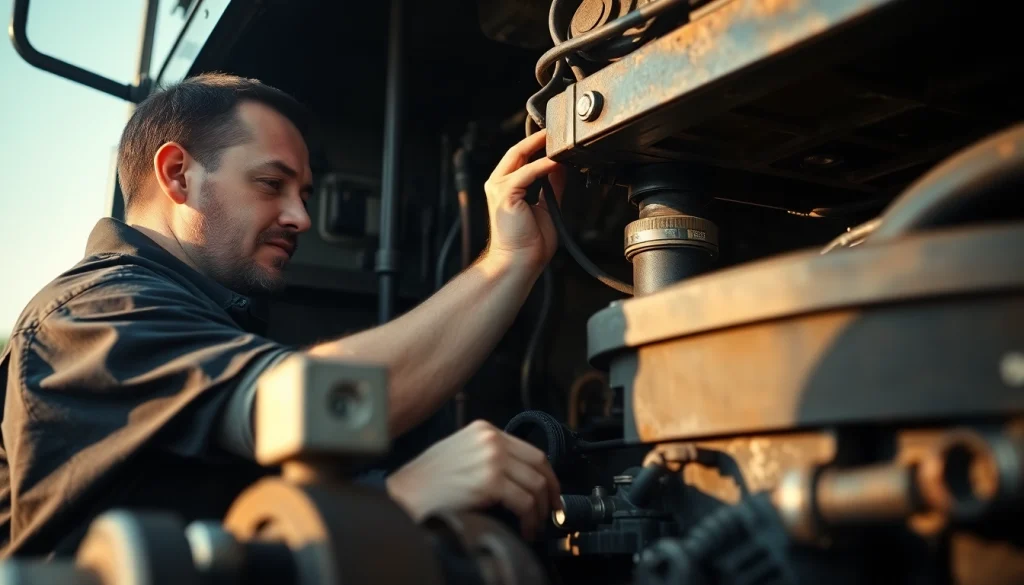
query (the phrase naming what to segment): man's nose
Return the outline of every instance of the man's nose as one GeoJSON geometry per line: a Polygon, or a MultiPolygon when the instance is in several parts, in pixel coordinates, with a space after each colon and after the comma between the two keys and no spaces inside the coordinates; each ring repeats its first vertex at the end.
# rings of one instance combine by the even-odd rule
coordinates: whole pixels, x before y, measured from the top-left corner
{"type": "Polygon", "coordinates": [[[279,221],[282,226],[291,228],[300,233],[307,231],[311,226],[311,219],[300,197],[289,198],[289,199],[283,210],[279,221]]]}

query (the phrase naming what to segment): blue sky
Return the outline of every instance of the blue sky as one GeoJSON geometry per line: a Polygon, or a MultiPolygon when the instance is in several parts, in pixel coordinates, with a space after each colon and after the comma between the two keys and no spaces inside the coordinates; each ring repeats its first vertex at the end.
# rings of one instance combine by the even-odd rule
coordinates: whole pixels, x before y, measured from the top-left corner
{"type": "MultiPolygon", "coordinates": [[[[6,336],[24,306],[41,287],[82,257],[87,236],[99,218],[108,214],[112,190],[114,153],[121,130],[130,111],[128,103],[29,66],[18,56],[6,34],[0,40],[0,177],[4,178],[0,190],[0,337],[6,336]]],[[[28,31],[29,40],[41,51],[119,81],[128,82],[134,77],[143,11],[143,0],[31,0],[28,31]]],[[[183,23],[182,12],[173,12],[178,0],[160,0],[157,41],[154,51],[154,63],[162,63],[183,23]]],[[[12,11],[12,0],[0,0],[0,13],[6,33],[12,11]]]]}

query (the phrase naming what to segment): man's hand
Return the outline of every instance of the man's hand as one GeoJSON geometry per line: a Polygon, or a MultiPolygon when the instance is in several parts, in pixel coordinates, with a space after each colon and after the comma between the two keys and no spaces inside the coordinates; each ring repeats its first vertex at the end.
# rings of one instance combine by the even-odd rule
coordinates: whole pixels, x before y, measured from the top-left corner
{"type": "Polygon", "coordinates": [[[495,257],[525,266],[539,273],[557,250],[557,235],[547,208],[546,193],[542,193],[537,204],[530,205],[525,199],[528,187],[543,176],[548,176],[555,191],[556,200],[560,200],[565,177],[563,167],[544,156],[529,163],[530,158],[545,144],[546,131],[542,130],[530,136],[508,150],[484,185],[488,203],[490,230],[490,241],[485,257],[495,257]]]}
{"type": "Polygon", "coordinates": [[[486,422],[478,420],[436,444],[387,479],[388,493],[417,521],[434,512],[444,509],[478,509],[500,504],[518,515],[524,539],[532,540],[537,530],[549,517],[550,509],[560,507],[558,482],[542,451],[523,441],[505,433],[486,422]]]}

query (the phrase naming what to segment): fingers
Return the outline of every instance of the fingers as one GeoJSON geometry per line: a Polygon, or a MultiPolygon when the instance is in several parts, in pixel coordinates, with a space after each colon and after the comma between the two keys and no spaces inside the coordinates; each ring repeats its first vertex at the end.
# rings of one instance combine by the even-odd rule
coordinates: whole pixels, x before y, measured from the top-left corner
{"type": "Polygon", "coordinates": [[[506,175],[497,181],[504,186],[507,193],[520,193],[524,196],[526,187],[534,183],[537,179],[550,174],[561,165],[546,157],[525,165],[506,175]]]}
{"type": "Polygon", "coordinates": [[[560,498],[561,492],[559,483],[544,453],[532,445],[514,436],[505,434],[509,444],[509,453],[515,458],[529,465],[536,472],[544,476],[550,507],[554,509],[560,509],[561,505],[560,498]]]}
{"type": "Polygon", "coordinates": [[[509,458],[506,467],[506,475],[519,486],[531,493],[535,502],[534,513],[539,525],[543,525],[550,513],[550,498],[547,488],[548,480],[544,475],[527,464],[514,458],[509,458]]]}
{"type": "Polygon", "coordinates": [[[532,540],[537,531],[538,521],[535,509],[536,503],[534,496],[529,492],[513,481],[506,481],[503,485],[502,492],[500,496],[503,505],[519,517],[521,530],[523,537],[528,540],[532,540]]]}
{"type": "Polygon", "coordinates": [[[496,166],[491,175],[491,179],[497,179],[509,174],[522,166],[528,161],[530,157],[544,145],[546,140],[546,130],[542,130],[524,139],[508,150],[496,166]]]}

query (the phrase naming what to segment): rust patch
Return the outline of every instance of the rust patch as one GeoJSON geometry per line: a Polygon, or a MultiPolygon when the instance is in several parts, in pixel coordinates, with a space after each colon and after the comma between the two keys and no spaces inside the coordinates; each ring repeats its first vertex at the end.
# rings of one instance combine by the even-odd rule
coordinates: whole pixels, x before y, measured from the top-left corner
{"type": "Polygon", "coordinates": [[[758,18],[772,18],[783,12],[792,12],[800,9],[805,3],[801,0],[758,0],[751,3],[751,13],[758,18]]]}
{"type": "Polygon", "coordinates": [[[784,428],[795,423],[800,406],[801,393],[792,389],[801,389],[814,371],[823,352],[855,317],[855,312],[826,314],[783,325],[771,323],[660,343],[641,348],[638,353],[638,366],[633,395],[633,412],[641,438],[647,442],[687,437],[700,432],[747,432],[761,428],[784,428]],[[740,386],[748,391],[736,392],[740,386]]]}
{"type": "Polygon", "coordinates": [[[692,463],[683,468],[683,479],[685,483],[698,489],[702,492],[708,494],[725,503],[736,505],[744,494],[734,478],[722,474],[718,468],[706,466],[698,463],[692,463]]]}

